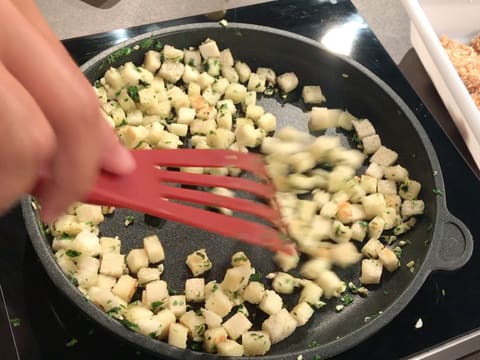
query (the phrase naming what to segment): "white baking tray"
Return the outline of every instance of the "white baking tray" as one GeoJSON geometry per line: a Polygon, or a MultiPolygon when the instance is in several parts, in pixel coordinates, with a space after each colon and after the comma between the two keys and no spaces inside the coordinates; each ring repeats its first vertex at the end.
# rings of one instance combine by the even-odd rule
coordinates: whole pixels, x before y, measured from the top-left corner
{"type": "Polygon", "coordinates": [[[440,35],[445,35],[453,39],[466,43],[480,32],[480,0],[401,0],[411,20],[411,42],[447,109],[454,121],[477,165],[480,170],[480,111],[475,104],[439,41],[440,35]]]}

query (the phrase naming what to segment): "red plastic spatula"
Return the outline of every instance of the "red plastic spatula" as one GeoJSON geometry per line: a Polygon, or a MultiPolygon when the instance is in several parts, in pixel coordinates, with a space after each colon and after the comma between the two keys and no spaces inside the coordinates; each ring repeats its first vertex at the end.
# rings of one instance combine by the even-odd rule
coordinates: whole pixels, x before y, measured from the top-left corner
{"type": "Polygon", "coordinates": [[[92,203],[127,208],[162,218],[182,223],[272,250],[292,253],[294,249],[291,243],[287,241],[282,233],[282,222],[280,212],[274,200],[275,190],[273,184],[269,181],[262,156],[255,154],[213,149],[198,150],[194,149],[174,149],[170,150],[133,150],[132,153],[136,161],[136,171],[126,176],[117,176],[105,172],[101,173],[95,186],[86,201],[92,203]],[[220,176],[190,173],[167,169],[182,167],[232,167],[241,169],[255,175],[258,181],[238,177],[220,176]],[[235,197],[233,198],[200,190],[172,186],[171,183],[211,187],[219,187],[243,191],[268,201],[270,206],[258,201],[235,197]],[[272,226],[179,203],[169,200],[178,200],[213,207],[226,208],[255,216],[269,222],[272,226]]]}

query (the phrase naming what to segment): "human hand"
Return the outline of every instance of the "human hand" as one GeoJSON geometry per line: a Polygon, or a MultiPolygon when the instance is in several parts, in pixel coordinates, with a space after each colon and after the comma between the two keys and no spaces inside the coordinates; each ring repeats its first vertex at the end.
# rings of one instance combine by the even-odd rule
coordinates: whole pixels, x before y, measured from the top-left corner
{"type": "Polygon", "coordinates": [[[119,143],[114,133],[101,116],[97,99],[90,85],[43,19],[32,0],[2,0],[0,6],[0,131],[3,136],[0,146],[0,211],[4,211],[14,204],[22,195],[33,192],[42,205],[41,215],[44,221],[51,222],[74,201],[83,199],[93,185],[101,169],[121,175],[131,172],[135,165],[131,156],[119,143]],[[48,180],[38,184],[40,173],[47,175],[48,180]]]}

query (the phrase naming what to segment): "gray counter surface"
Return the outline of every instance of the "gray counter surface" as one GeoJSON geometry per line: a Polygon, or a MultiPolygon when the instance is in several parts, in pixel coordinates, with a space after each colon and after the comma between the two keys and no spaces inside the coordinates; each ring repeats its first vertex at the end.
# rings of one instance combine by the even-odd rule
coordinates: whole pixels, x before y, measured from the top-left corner
{"type": "MultiPolygon", "coordinates": [[[[215,11],[263,2],[267,0],[138,0],[134,1],[122,0],[36,0],[44,15],[58,36],[62,39],[90,34],[166,20],[195,15],[209,13],[215,11]]],[[[396,63],[400,61],[410,47],[409,34],[409,22],[408,17],[401,5],[399,0],[351,0],[375,33],[396,63]]]]}

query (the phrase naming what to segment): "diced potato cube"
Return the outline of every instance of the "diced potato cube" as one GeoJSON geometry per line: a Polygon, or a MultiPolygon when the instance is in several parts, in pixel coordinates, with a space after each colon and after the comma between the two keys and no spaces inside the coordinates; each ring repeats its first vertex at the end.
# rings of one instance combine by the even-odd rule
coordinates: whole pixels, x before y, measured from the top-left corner
{"type": "Polygon", "coordinates": [[[78,233],[71,243],[71,249],[77,251],[79,255],[86,256],[97,256],[101,253],[101,249],[100,242],[98,236],[90,231],[85,229],[78,233]]]}
{"type": "Polygon", "coordinates": [[[159,71],[159,75],[167,81],[171,83],[175,83],[180,80],[184,72],[184,67],[185,67],[182,63],[169,60],[166,60],[161,66],[159,71]]]}
{"type": "Polygon", "coordinates": [[[385,199],[383,195],[378,193],[365,196],[362,200],[362,204],[364,208],[366,215],[369,219],[381,214],[385,211],[386,207],[385,199]]]}
{"type": "Polygon", "coordinates": [[[408,179],[399,186],[399,194],[402,199],[408,200],[412,200],[417,199],[421,189],[421,184],[418,182],[414,180],[408,179]]]}
{"type": "Polygon", "coordinates": [[[368,223],[365,221],[358,221],[351,225],[352,233],[352,238],[353,240],[362,241],[365,239],[367,233],[368,227],[368,223]]]}
{"type": "Polygon", "coordinates": [[[205,308],[214,312],[220,316],[223,317],[230,313],[233,306],[233,304],[229,297],[220,289],[214,291],[207,299],[206,297],[205,308]]]}
{"type": "Polygon", "coordinates": [[[297,326],[297,322],[294,316],[289,313],[287,309],[283,308],[278,312],[269,316],[262,324],[262,330],[268,333],[272,344],[278,343],[283,340],[289,336],[293,333],[297,326]]]}
{"type": "Polygon", "coordinates": [[[270,68],[262,67],[258,67],[256,71],[256,73],[260,76],[264,77],[268,83],[274,85],[276,82],[276,74],[274,70],[270,68]]]}
{"type": "Polygon", "coordinates": [[[119,315],[124,312],[127,307],[127,303],[107,289],[98,287],[97,286],[93,286],[88,289],[87,297],[91,301],[96,305],[102,308],[106,312],[114,311],[115,315],[119,315]]]}
{"type": "Polygon", "coordinates": [[[336,128],[338,125],[338,121],[339,117],[343,110],[337,109],[331,109],[324,107],[312,107],[309,118],[309,129],[312,131],[316,131],[325,130],[331,128],[336,128]]]}
{"type": "Polygon", "coordinates": [[[368,235],[370,239],[379,239],[384,229],[385,224],[385,220],[380,216],[375,216],[370,222],[368,226],[368,235]]]}
{"type": "Polygon", "coordinates": [[[277,121],[275,116],[272,113],[268,112],[264,114],[257,120],[257,123],[258,127],[264,130],[268,133],[273,131],[276,129],[276,125],[277,121]]]}
{"type": "Polygon", "coordinates": [[[184,295],[170,295],[168,299],[168,309],[174,313],[177,318],[178,318],[186,312],[186,296],[184,295]]]}
{"type": "Polygon", "coordinates": [[[150,282],[161,279],[160,278],[160,272],[158,268],[140,268],[137,273],[137,277],[139,284],[139,286],[143,286],[150,282]]]}
{"type": "Polygon", "coordinates": [[[247,256],[243,251],[239,251],[239,252],[234,253],[231,258],[231,265],[235,267],[238,266],[244,266],[251,267],[251,265],[250,261],[247,256]]]}
{"type": "Polygon", "coordinates": [[[256,281],[251,281],[247,286],[244,291],[243,295],[244,299],[250,303],[255,304],[259,304],[263,298],[265,294],[265,288],[264,284],[256,281]]]}
{"type": "Polygon", "coordinates": [[[145,250],[143,249],[132,249],[129,253],[126,258],[126,261],[130,271],[133,273],[137,273],[140,268],[147,267],[149,263],[147,254],[145,250]]]}
{"type": "Polygon", "coordinates": [[[201,302],[205,300],[205,279],[203,278],[191,278],[186,280],[185,285],[185,295],[188,302],[201,302]]]}
{"type": "Polygon", "coordinates": [[[350,266],[360,261],[361,257],[362,257],[360,253],[358,253],[357,249],[352,242],[347,242],[345,243],[337,244],[331,247],[330,252],[330,256],[333,263],[343,268],[350,266]]]}
{"type": "Polygon", "coordinates": [[[234,67],[237,72],[239,77],[239,81],[242,83],[244,83],[250,78],[251,70],[249,66],[245,63],[240,61],[236,61],[234,65],[234,67]]]}
{"type": "Polygon", "coordinates": [[[145,53],[143,67],[152,73],[154,73],[160,68],[161,64],[161,56],[160,52],[152,50],[150,50],[145,53]]]}
{"type": "MultiPolygon", "coordinates": [[[[66,254],[66,250],[64,249],[59,249],[55,254],[55,259],[62,270],[68,275],[72,275],[78,271],[76,263],[72,260],[72,258],[67,255],[66,254]]],[[[116,279],[114,279],[115,283],[116,279]]]]}
{"type": "Polygon", "coordinates": [[[269,315],[275,314],[281,310],[283,305],[283,301],[281,297],[275,291],[271,290],[265,290],[264,295],[264,296],[260,302],[259,305],[260,310],[261,310],[269,315]]]}
{"type": "Polygon", "coordinates": [[[117,237],[114,238],[110,237],[101,237],[99,240],[102,251],[101,249],[102,258],[105,254],[111,253],[118,254],[120,254],[121,244],[121,240],[117,237]]]}
{"type": "Polygon", "coordinates": [[[299,303],[291,310],[291,314],[295,319],[297,323],[297,326],[301,326],[305,325],[312,316],[314,312],[313,308],[309,304],[308,302],[303,301],[299,303]]]}
{"type": "Polygon", "coordinates": [[[371,163],[367,168],[365,172],[365,174],[375,178],[378,179],[379,179],[383,178],[384,174],[384,168],[380,165],[376,163],[371,163]]]}
{"type": "Polygon", "coordinates": [[[363,138],[361,140],[363,148],[363,152],[368,155],[374,153],[380,148],[381,144],[381,140],[379,136],[380,135],[375,134],[374,135],[370,135],[363,138]]]}
{"type": "Polygon", "coordinates": [[[169,329],[168,340],[168,344],[182,349],[186,349],[187,347],[188,332],[188,328],[183,325],[179,323],[174,323],[170,325],[169,329]]]}
{"type": "Polygon", "coordinates": [[[167,44],[163,46],[163,51],[162,49],[163,56],[166,60],[179,61],[183,60],[184,54],[183,50],[178,49],[173,46],[167,44]]]}
{"type": "Polygon", "coordinates": [[[177,110],[177,122],[180,124],[184,124],[189,125],[194,119],[196,114],[195,109],[186,107],[182,107],[177,110]]]}
{"type": "Polygon", "coordinates": [[[214,312],[203,308],[202,307],[201,312],[205,319],[205,322],[208,328],[216,328],[221,326],[222,321],[222,317],[214,312]]]}
{"type": "Polygon", "coordinates": [[[77,217],[80,222],[89,222],[94,224],[98,224],[104,220],[104,217],[102,211],[101,206],[97,205],[85,204],[81,204],[75,209],[77,217]]]}
{"type": "Polygon", "coordinates": [[[153,319],[158,321],[159,325],[157,332],[156,338],[160,340],[162,340],[168,337],[169,333],[169,329],[171,325],[175,324],[176,320],[176,318],[173,312],[168,309],[163,309],[156,314],[152,317],[153,319]]]}
{"type": "Polygon", "coordinates": [[[301,270],[301,275],[308,279],[314,279],[318,278],[321,273],[326,270],[330,269],[331,265],[330,261],[324,258],[319,257],[317,258],[313,258],[308,260],[302,265],[301,270]]]}
{"type": "Polygon", "coordinates": [[[224,322],[222,326],[226,331],[231,339],[236,340],[244,333],[250,329],[253,325],[245,315],[239,312],[238,312],[224,322]]]}
{"type": "Polygon", "coordinates": [[[384,175],[386,179],[395,181],[396,182],[404,182],[408,180],[409,175],[408,170],[403,167],[399,165],[395,165],[395,166],[386,167],[384,170],[384,175]]]}
{"type": "Polygon", "coordinates": [[[319,302],[322,295],[323,295],[323,291],[321,287],[314,282],[309,280],[303,280],[302,282],[303,288],[300,294],[299,301],[299,303],[304,302],[305,302],[313,306],[315,306],[319,302]]]}
{"type": "Polygon", "coordinates": [[[271,344],[270,338],[268,333],[264,331],[246,331],[242,336],[242,343],[244,350],[244,356],[261,356],[266,354],[270,350],[271,344]]]}
{"type": "Polygon", "coordinates": [[[295,73],[291,72],[288,72],[277,76],[277,83],[279,87],[284,93],[288,93],[292,91],[297,87],[299,82],[298,78],[295,73]]]}
{"type": "Polygon", "coordinates": [[[376,133],[375,129],[372,124],[368,119],[360,119],[356,120],[353,120],[352,123],[356,133],[359,139],[361,140],[366,137],[373,135],[376,133]]]}
{"type": "Polygon", "coordinates": [[[376,258],[378,257],[378,253],[384,248],[384,246],[378,239],[372,238],[374,239],[371,239],[365,244],[361,250],[362,253],[367,257],[372,258],[376,258]]]}
{"type": "Polygon", "coordinates": [[[375,177],[363,174],[362,173],[360,180],[360,184],[367,194],[377,193],[377,187],[378,179],[375,177]]]}
{"type": "Polygon", "coordinates": [[[217,351],[218,355],[225,356],[243,356],[244,352],[243,345],[233,340],[229,339],[226,340],[217,344],[217,351]]]}
{"type": "Polygon", "coordinates": [[[191,310],[186,312],[180,317],[179,322],[183,325],[188,328],[189,334],[194,341],[204,341],[204,333],[206,329],[206,326],[204,317],[191,310]]]}
{"type": "Polygon", "coordinates": [[[224,66],[221,67],[221,72],[222,76],[228,80],[230,84],[231,83],[238,83],[239,81],[239,76],[237,72],[234,67],[224,66]]]}
{"type": "Polygon", "coordinates": [[[385,268],[390,272],[392,272],[398,269],[400,265],[400,262],[395,254],[390,248],[386,247],[383,248],[383,249],[378,252],[378,258],[382,263],[385,268]]]}
{"type": "Polygon", "coordinates": [[[219,54],[219,60],[222,66],[230,66],[230,67],[234,65],[234,59],[231,50],[228,48],[221,50],[219,54]]]}
{"type": "Polygon", "coordinates": [[[206,59],[213,57],[218,58],[220,57],[220,51],[216,42],[216,41],[209,39],[207,39],[199,46],[199,50],[203,58],[206,59]]]}
{"type": "Polygon", "coordinates": [[[384,220],[384,230],[389,230],[395,227],[398,223],[398,218],[399,220],[398,214],[395,208],[389,207],[387,207],[385,211],[381,216],[384,220]]]}
{"type": "Polygon", "coordinates": [[[338,220],[334,220],[332,224],[331,229],[330,238],[336,242],[339,243],[343,243],[349,241],[351,238],[352,232],[351,228],[343,224],[339,221],[338,220]]]}
{"type": "Polygon", "coordinates": [[[397,160],[398,158],[398,153],[382,145],[370,158],[370,162],[379,164],[380,165],[386,167],[392,166],[397,160]]]}
{"type": "Polygon", "coordinates": [[[118,278],[123,274],[124,264],[124,260],[125,256],[121,254],[117,253],[105,253],[102,258],[99,272],[101,274],[118,278]]]}
{"type": "Polygon", "coordinates": [[[163,247],[157,235],[150,235],[152,236],[148,236],[143,239],[144,248],[148,258],[149,263],[157,263],[164,260],[165,259],[165,255],[163,247]]]}
{"type": "Polygon", "coordinates": [[[147,284],[142,297],[142,301],[150,310],[151,308],[153,312],[157,312],[162,309],[166,308],[169,296],[167,284],[164,280],[157,280],[151,282],[147,284]]]}
{"type": "Polygon", "coordinates": [[[128,303],[130,302],[137,288],[137,279],[134,278],[128,275],[122,275],[118,280],[115,286],[113,287],[112,292],[128,303]]]}
{"type": "Polygon", "coordinates": [[[277,293],[284,294],[289,294],[293,293],[295,287],[298,286],[298,280],[296,279],[291,275],[287,273],[281,272],[277,272],[279,273],[276,273],[275,277],[272,282],[272,287],[277,293]]]}
{"type": "Polygon", "coordinates": [[[420,215],[424,213],[424,209],[425,205],[423,200],[404,200],[401,207],[401,213],[404,218],[411,217],[411,216],[420,215]]]}
{"type": "Polygon", "coordinates": [[[81,256],[77,263],[78,270],[75,276],[78,282],[78,287],[83,289],[87,289],[97,284],[97,280],[99,267],[99,260],[95,258],[87,256],[81,256]]]}
{"type": "Polygon", "coordinates": [[[384,194],[396,195],[397,193],[397,189],[395,181],[391,180],[384,180],[380,179],[382,180],[378,180],[378,185],[377,190],[378,188],[378,193],[384,194]]]}
{"type": "Polygon", "coordinates": [[[223,280],[221,284],[222,288],[226,291],[233,293],[237,291],[242,290],[247,286],[251,273],[251,268],[248,266],[237,266],[232,268],[227,269],[223,280]]]}
{"type": "Polygon", "coordinates": [[[297,252],[296,251],[292,254],[288,254],[284,252],[276,252],[274,256],[274,260],[278,267],[283,271],[289,271],[297,267],[299,262],[299,256],[297,252]]]}
{"type": "Polygon", "coordinates": [[[217,350],[217,344],[221,343],[228,339],[228,335],[226,330],[222,327],[219,327],[215,328],[210,328],[205,331],[204,336],[203,348],[209,353],[215,353],[217,350]]]}
{"type": "Polygon", "coordinates": [[[304,86],[302,90],[302,95],[304,103],[309,104],[317,104],[322,103],[326,101],[326,99],[322,91],[320,86],[304,86]]]}
{"type": "Polygon", "coordinates": [[[366,285],[369,284],[379,284],[381,278],[383,266],[382,262],[380,260],[370,259],[363,259],[362,262],[362,266],[360,279],[359,279],[361,283],[366,285]]]}
{"type": "Polygon", "coordinates": [[[266,79],[262,76],[252,72],[249,77],[247,88],[249,91],[253,91],[262,93],[265,91],[266,87],[266,79]]]}
{"type": "Polygon", "coordinates": [[[234,104],[238,104],[242,102],[242,100],[244,100],[247,95],[247,88],[241,84],[237,83],[230,83],[227,87],[225,91],[224,98],[232,100],[234,104]]]}
{"type": "Polygon", "coordinates": [[[195,67],[198,69],[201,67],[202,59],[201,54],[199,50],[188,49],[184,49],[184,63],[187,65],[195,67]]]}
{"type": "Polygon", "coordinates": [[[385,195],[384,195],[387,208],[394,208],[398,213],[400,210],[400,209],[402,201],[401,197],[397,195],[393,195],[387,194],[385,195]]]}
{"type": "Polygon", "coordinates": [[[344,282],[340,280],[336,273],[330,270],[324,270],[315,281],[322,289],[325,297],[328,299],[332,297],[338,297],[344,291],[345,287],[344,282]]]}
{"type": "Polygon", "coordinates": [[[212,264],[207,254],[205,249],[200,249],[187,256],[186,264],[189,268],[194,276],[200,275],[206,272],[212,268],[212,264]]]}

